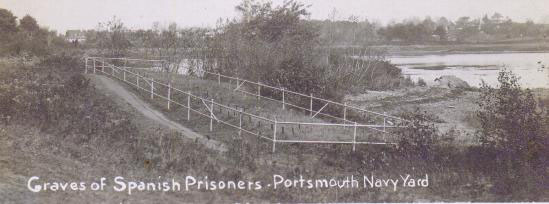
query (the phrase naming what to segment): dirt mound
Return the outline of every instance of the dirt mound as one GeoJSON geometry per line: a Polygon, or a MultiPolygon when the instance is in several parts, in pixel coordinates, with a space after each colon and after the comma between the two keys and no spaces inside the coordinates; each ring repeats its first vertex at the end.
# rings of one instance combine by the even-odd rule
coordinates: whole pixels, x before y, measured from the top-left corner
{"type": "Polygon", "coordinates": [[[452,89],[457,88],[468,88],[470,87],[468,83],[461,79],[453,75],[445,75],[435,79],[435,82],[437,82],[437,84],[436,86],[444,88],[448,88],[452,89]]]}

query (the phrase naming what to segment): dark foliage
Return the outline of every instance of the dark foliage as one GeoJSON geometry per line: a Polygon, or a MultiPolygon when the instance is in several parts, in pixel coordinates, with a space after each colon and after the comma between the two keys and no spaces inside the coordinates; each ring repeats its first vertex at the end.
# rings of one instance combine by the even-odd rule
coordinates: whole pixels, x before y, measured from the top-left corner
{"type": "Polygon", "coordinates": [[[410,158],[417,158],[426,161],[432,161],[434,157],[436,148],[435,145],[439,145],[440,136],[437,131],[432,122],[430,122],[429,117],[425,112],[421,112],[417,109],[415,112],[404,114],[403,118],[410,121],[403,124],[401,124],[407,127],[398,130],[399,139],[398,146],[398,152],[405,157],[410,158]]]}
{"type": "Polygon", "coordinates": [[[24,55],[43,56],[49,54],[53,49],[55,47],[65,46],[65,42],[57,36],[55,32],[48,31],[48,29],[40,28],[36,20],[32,16],[27,15],[20,19],[18,25],[16,20],[17,18],[10,11],[0,8],[0,56],[7,55],[24,55]]]}
{"type": "Polygon", "coordinates": [[[495,190],[499,193],[507,195],[513,200],[526,197],[531,198],[537,196],[538,189],[547,184],[547,175],[546,170],[549,165],[549,136],[547,131],[548,123],[546,111],[540,107],[529,89],[523,90],[518,83],[519,78],[509,71],[503,70],[498,75],[499,87],[493,88],[483,83],[481,89],[481,98],[478,103],[481,109],[478,113],[481,125],[479,136],[480,142],[486,150],[496,152],[494,159],[500,168],[494,178],[496,185],[495,190]]]}

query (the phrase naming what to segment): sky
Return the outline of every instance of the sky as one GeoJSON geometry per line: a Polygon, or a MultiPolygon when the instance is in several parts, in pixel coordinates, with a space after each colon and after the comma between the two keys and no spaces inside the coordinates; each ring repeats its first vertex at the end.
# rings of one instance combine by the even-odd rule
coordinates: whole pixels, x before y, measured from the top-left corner
{"type": "MultiPolygon", "coordinates": [[[[39,24],[62,33],[69,29],[93,29],[101,22],[106,22],[116,16],[124,22],[126,26],[133,29],[144,28],[150,28],[154,22],[159,22],[164,25],[174,22],[183,27],[213,27],[219,18],[232,18],[238,15],[234,8],[242,0],[0,0],[0,8],[8,9],[20,18],[27,14],[36,18],[39,24]]],[[[439,17],[443,16],[453,20],[463,16],[479,17],[497,12],[509,17],[516,21],[524,21],[528,19],[540,22],[549,23],[549,0],[336,0],[299,0],[310,7],[311,19],[327,19],[335,8],[337,19],[347,19],[350,15],[358,16],[361,20],[365,18],[384,24],[394,21],[415,17],[422,18],[426,16],[439,17]]],[[[274,4],[280,4],[284,0],[273,0],[274,4]]]]}

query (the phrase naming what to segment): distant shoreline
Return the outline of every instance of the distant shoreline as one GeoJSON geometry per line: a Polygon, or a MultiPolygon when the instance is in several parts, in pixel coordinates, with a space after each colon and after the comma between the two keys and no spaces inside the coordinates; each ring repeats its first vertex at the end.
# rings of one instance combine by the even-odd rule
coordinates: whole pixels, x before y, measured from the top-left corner
{"type": "Polygon", "coordinates": [[[413,56],[434,55],[449,55],[468,54],[472,54],[470,55],[477,54],[502,54],[523,53],[549,53],[549,50],[545,50],[543,51],[442,51],[438,52],[430,51],[402,52],[396,52],[388,53],[388,55],[386,56],[392,57],[413,56]]]}
{"type": "Polygon", "coordinates": [[[491,44],[487,43],[475,44],[462,44],[440,45],[384,45],[374,46],[375,48],[386,49],[389,56],[403,56],[426,55],[436,55],[459,54],[485,54],[508,53],[549,53],[549,40],[544,42],[540,42],[532,43],[534,42],[522,43],[503,43],[491,44]]]}
{"type": "Polygon", "coordinates": [[[507,51],[503,50],[501,51],[417,51],[395,52],[389,52],[388,55],[389,57],[408,56],[412,56],[433,55],[443,55],[464,54],[496,54],[517,53],[549,53],[549,49],[547,50],[533,51],[507,51]]]}

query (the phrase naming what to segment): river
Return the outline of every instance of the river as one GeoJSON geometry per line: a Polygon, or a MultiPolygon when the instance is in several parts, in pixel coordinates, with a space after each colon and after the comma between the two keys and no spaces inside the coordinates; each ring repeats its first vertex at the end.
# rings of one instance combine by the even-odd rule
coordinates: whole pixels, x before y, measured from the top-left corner
{"type": "Polygon", "coordinates": [[[549,53],[477,53],[473,54],[457,54],[435,55],[407,56],[390,56],[389,61],[402,69],[404,75],[410,76],[416,83],[419,78],[424,79],[429,86],[435,84],[434,79],[444,75],[454,75],[466,81],[469,85],[478,87],[482,80],[492,86],[498,85],[497,78],[499,70],[504,69],[510,70],[521,78],[519,83],[526,88],[549,88],[549,53]]]}

